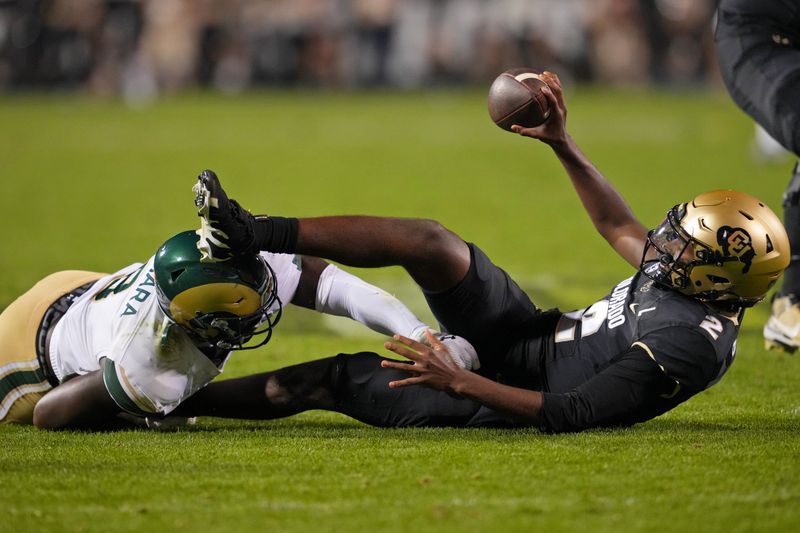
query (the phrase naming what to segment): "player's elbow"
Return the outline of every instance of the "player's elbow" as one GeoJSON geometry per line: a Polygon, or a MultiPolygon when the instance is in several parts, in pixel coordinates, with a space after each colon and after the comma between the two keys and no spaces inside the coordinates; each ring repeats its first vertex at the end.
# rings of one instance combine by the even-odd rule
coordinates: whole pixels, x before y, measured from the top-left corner
{"type": "Polygon", "coordinates": [[[38,401],[34,408],[33,417],[33,424],[36,428],[47,430],[76,429],[80,429],[80,414],[70,407],[69,398],[66,397],[58,387],[38,401]]]}
{"type": "Polygon", "coordinates": [[[33,424],[37,429],[56,430],[66,427],[67,423],[63,415],[62,410],[56,401],[52,401],[48,396],[45,396],[35,405],[33,415],[33,424]]]}
{"type": "Polygon", "coordinates": [[[582,395],[575,392],[561,394],[553,394],[545,393],[542,414],[543,422],[542,426],[550,433],[578,432],[596,425],[594,409],[590,402],[582,395]]]}

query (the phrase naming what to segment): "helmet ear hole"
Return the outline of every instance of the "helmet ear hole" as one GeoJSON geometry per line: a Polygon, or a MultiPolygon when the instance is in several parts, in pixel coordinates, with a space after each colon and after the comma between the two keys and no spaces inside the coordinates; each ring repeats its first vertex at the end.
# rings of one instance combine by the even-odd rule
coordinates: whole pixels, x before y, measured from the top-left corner
{"type": "Polygon", "coordinates": [[[178,269],[176,270],[175,270],[170,273],[171,281],[174,282],[185,272],[185,269],[178,269]]]}
{"type": "MultiPolygon", "coordinates": [[[[709,274],[707,277],[709,281],[710,281],[715,284],[726,284],[731,283],[729,282],[731,281],[726,278],[720,276],[712,275],[709,274]]],[[[698,281],[698,285],[700,284],[698,281]]]]}

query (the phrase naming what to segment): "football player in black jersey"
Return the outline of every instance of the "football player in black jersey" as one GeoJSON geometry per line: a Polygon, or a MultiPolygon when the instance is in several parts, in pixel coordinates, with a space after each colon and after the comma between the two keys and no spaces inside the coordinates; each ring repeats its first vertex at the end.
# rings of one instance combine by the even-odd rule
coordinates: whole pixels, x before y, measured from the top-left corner
{"type": "Polygon", "coordinates": [[[614,287],[607,297],[583,309],[568,313],[540,310],[518,286],[478,248],[431,220],[350,216],[294,219],[251,216],[226,196],[214,174],[204,173],[199,180],[203,196],[211,199],[211,210],[205,209],[206,252],[218,260],[254,250],[308,254],[359,267],[402,265],[419,285],[443,330],[468,339],[476,349],[480,360],[470,370],[456,364],[441,342],[429,334],[425,342],[397,336],[384,347],[411,360],[407,363],[386,359],[371,353],[338,356],[289,367],[274,372],[211,384],[184,405],[185,414],[269,419],[311,409],[334,410],[378,426],[486,426],[535,425],[548,432],[579,431],[590,427],[629,425],[656,417],[717,382],[734,360],[737,334],[744,310],[761,300],[789,263],[789,242],[780,220],[765,204],[746,194],[730,190],[705,193],[672,208],[659,226],[649,232],[636,218],[624,200],[578,148],[565,129],[566,111],[560,81],[554,74],[544,73],[546,95],[554,112],[546,123],[536,128],[513,127],[515,132],[549,144],[563,165],[597,230],[637,272],[614,287]]]}

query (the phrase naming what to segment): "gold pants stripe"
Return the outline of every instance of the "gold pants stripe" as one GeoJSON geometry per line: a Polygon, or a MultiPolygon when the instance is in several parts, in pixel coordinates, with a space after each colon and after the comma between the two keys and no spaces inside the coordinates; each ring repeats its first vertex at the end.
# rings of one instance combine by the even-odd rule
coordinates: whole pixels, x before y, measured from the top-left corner
{"type": "Polygon", "coordinates": [[[83,271],[62,271],[47,276],[10,304],[0,315],[0,424],[14,422],[31,424],[34,406],[50,388],[39,365],[36,353],[36,336],[44,314],[48,307],[61,297],[84,284],[104,276],[102,273],[83,271]],[[34,379],[32,373],[36,373],[40,379],[34,379]]]}

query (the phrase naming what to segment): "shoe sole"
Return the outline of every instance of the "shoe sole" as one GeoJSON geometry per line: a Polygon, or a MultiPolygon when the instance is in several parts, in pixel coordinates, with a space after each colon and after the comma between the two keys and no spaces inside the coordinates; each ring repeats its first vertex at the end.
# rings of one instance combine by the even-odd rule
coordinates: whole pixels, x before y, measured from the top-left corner
{"type": "Polygon", "coordinates": [[[771,318],[765,325],[763,330],[764,340],[764,345],[766,349],[792,354],[798,350],[798,345],[792,342],[790,338],[785,335],[781,334],[780,330],[775,328],[772,323],[773,319],[771,318]]]}
{"type": "Polygon", "coordinates": [[[765,339],[764,342],[765,349],[773,351],[779,351],[784,353],[793,354],[798,350],[798,346],[791,346],[776,340],[765,339]]]}
{"type": "Polygon", "coordinates": [[[215,258],[213,252],[212,243],[219,248],[229,248],[225,244],[215,237],[213,226],[209,223],[210,209],[211,204],[217,203],[211,195],[210,191],[202,182],[198,181],[192,188],[196,195],[195,200],[195,204],[198,209],[198,216],[200,217],[201,227],[195,232],[199,237],[197,248],[201,255],[200,261],[206,263],[222,262],[226,259],[215,258]]]}

